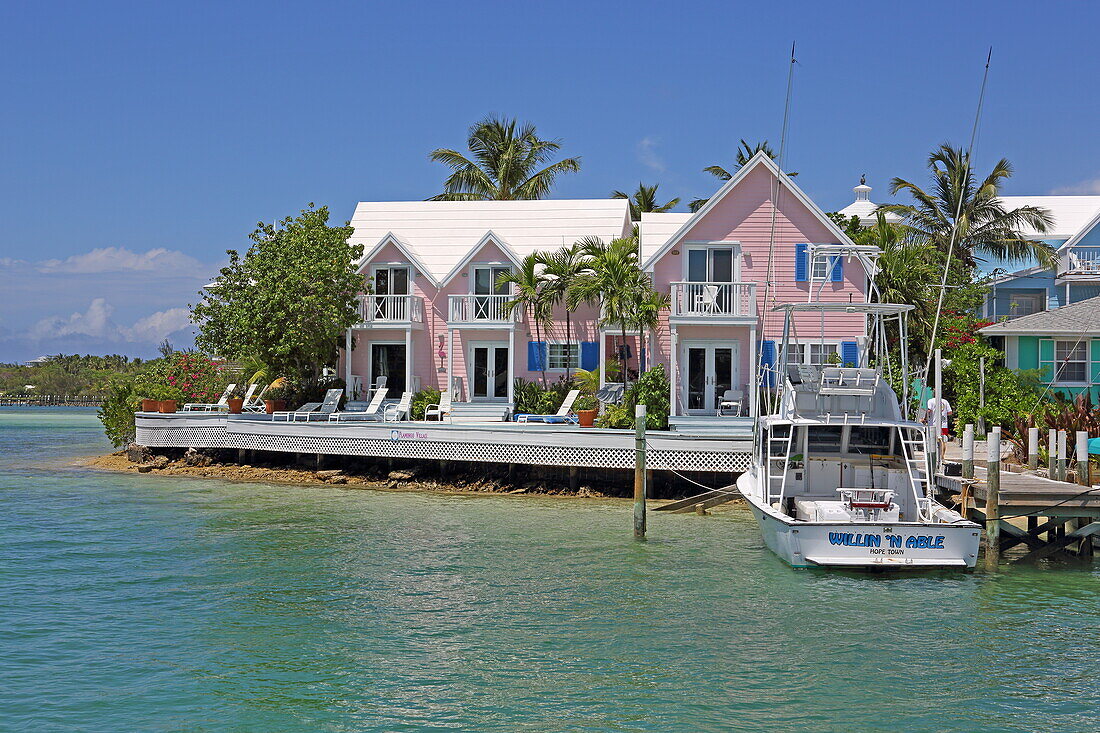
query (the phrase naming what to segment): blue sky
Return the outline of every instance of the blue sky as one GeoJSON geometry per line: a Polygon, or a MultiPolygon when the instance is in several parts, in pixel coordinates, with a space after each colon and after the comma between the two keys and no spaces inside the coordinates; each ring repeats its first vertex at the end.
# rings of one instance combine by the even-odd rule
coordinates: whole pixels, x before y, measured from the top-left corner
{"type": "Polygon", "coordinates": [[[729,162],[739,138],[779,140],[789,44],[799,44],[787,169],[800,171],[799,184],[828,211],[850,203],[852,186],[865,171],[880,203],[892,176],[922,178],[926,153],[941,140],[966,141],[987,46],[993,43],[994,57],[977,156],[979,169],[1007,156],[1018,170],[1005,193],[1100,193],[1100,142],[1094,134],[1100,59],[1092,51],[1100,10],[1087,4],[929,2],[902,6],[822,3],[472,2],[462,3],[7,3],[0,12],[0,99],[4,100],[0,193],[0,362],[65,351],[150,355],[163,336],[187,344],[186,307],[230,247],[244,248],[254,222],[292,214],[310,201],[330,205],[335,219],[347,220],[358,200],[422,199],[438,192],[445,171],[426,157],[435,146],[460,147],[469,124],[489,113],[520,116],[582,158],[583,172],[560,181],[555,197],[601,197],[644,181],[686,201],[716,189],[704,165],[729,162]]]}

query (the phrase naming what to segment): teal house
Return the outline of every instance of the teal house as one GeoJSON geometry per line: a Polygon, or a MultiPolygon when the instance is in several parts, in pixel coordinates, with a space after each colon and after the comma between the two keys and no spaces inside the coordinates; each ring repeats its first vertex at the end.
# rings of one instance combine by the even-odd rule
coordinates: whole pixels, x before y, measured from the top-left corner
{"type": "Polygon", "coordinates": [[[1052,389],[1070,398],[1088,390],[1094,404],[1100,404],[1100,297],[1092,297],[1050,310],[1041,311],[1005,320],[980,329],[980,333],[989,338],[994,346],[1005,351],[1005,365],[1014,370],[1041,369],[1041,379],[1052,389]]]}

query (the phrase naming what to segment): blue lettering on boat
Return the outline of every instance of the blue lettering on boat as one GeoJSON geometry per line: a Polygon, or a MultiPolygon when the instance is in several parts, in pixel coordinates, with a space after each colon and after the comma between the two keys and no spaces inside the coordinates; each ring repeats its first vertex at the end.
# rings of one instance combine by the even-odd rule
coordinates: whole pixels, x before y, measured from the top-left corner
{"type": "Polygon", "coordinates": [[[909,537],[905,541],[905,547],[916,549],[945,549],[944,544],[945,536],[914,535],[909,537]]]}
{"type": "Polygon", "coordinates": [[[882,541],[882,536],[859,533],[829,532],[829,544],[843,546],[876,548],[881,547],[882,541]]]}

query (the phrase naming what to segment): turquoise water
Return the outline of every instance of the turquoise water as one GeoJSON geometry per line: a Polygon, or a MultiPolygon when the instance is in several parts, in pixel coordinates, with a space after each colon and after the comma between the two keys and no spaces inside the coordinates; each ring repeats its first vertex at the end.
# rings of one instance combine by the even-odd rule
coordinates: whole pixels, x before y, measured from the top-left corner
{"type": "Polygon", "coordinates": [[[1008,569],[999,575],[867,576],[790,570],[765,550],[747,512],[710,517],[651,515],[649,542],[633,542],[629,502],[505,497],[455,497],[106,474],[66,465],[69,458],[106,448],[91,410],[0,409],[0,730],[263,731],[464,730],[512,731],[877,730],[1094,731],[1100,729],[1100,575],[1093,569],[1008,569]]]}

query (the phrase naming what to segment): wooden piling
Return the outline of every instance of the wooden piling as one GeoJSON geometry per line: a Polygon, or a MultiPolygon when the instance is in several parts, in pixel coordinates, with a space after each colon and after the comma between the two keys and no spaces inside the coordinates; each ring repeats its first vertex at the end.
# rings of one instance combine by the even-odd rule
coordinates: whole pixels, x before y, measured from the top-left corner
{"type": "Polygon", "coordinates": [[[578,466],[570,466],[568,472],[569,487],[572,492],[577,492],[579,488],[579,476],[580,470],[578,466]]]}
{"type": "Polygon", "coordinates": [[[962,476],[971,480],[974,476],[974,424],[966,424],[963,432],[962,447],[963,454],[962,461],[962,476]]]}
{"type": "Polygon", "coordinates": [[[1034,470],[1038,468],[1039,456],[1039,428],[1035,427],[1028,428],[1028,465],[1030,469],[1034,470]]]}
{"type": "Polygon", "coordinates": [[[636,460],[634,482],[634,537],[639,538],[644,538],[646,533],[646,457],[645,453],[646,409],[645,404],[637,404],[635,410],[636,433],[635,440],[636,460]]]}
{"type": "Polygon", "coordinates": [[[1076,462],[1076,471],[1077,483],[1084,486],[1090,486],[1089,456],[1088,445],[1089,438],[1087,431],[1076,431],[1076,448],[1075,452],[1076,462]]]}
{"type": "Polygon", "coordinates": [[[1056,479],[1060,481],[1065,481],[1067,476],[1067,432],[1062,429],[1057,432],[1057,448],[1056,479]]]}
{"type": "Polygon", "coordinates": [[[1000,427],[993,427],[986,437],[988,451],[987,460],[987,493],[985,506],[986,524],[986,544],[985,561],[987,570],[996,572],[1000,558],[1000,529],[999,506],[1000,470],[1000,427]]]}

